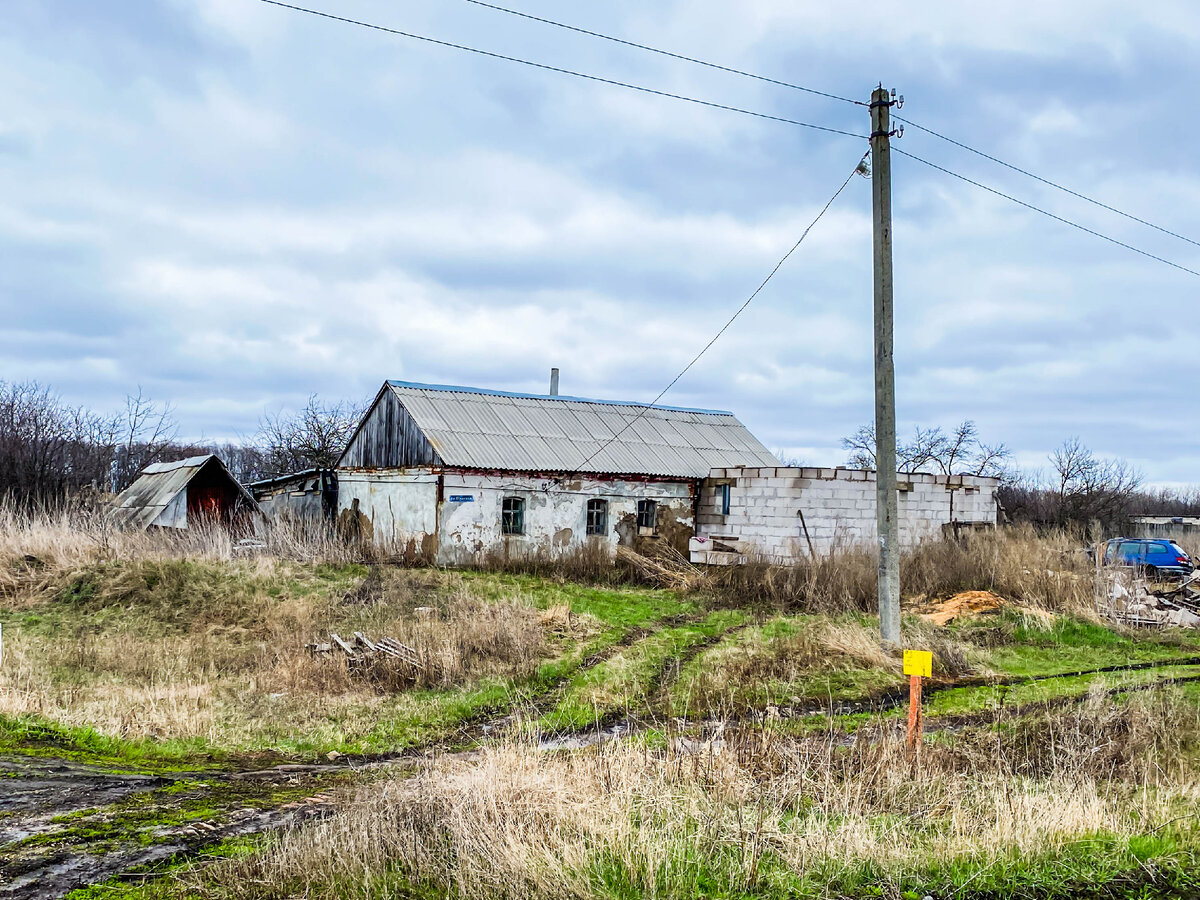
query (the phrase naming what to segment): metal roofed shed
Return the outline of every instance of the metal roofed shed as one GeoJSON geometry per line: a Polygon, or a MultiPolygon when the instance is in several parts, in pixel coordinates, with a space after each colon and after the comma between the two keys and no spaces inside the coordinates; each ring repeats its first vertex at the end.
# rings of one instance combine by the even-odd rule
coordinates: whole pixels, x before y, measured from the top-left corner
{"type": "Polygon", "coordinates": [[[535,395],[465,387],[390,381],[385,384],[339,460],[340,468],[392,468],[430,466],[480,470],[553,473],[591,473],[700,479],[717,467],[779,465],[775,457],[729,412],[560,396],[535,395]]]}
{"type": "Polygon", "coordinates": [[[250,527],[262,514],[252,495],[232,476],[222,461],[215,455],[205,455],[147,466],[133,483],[121,493],[109,515],[112,523],[121,528],[146,530],[151,527],[185,529],[203,523],[218,523],[228,527],[250,527]]]}

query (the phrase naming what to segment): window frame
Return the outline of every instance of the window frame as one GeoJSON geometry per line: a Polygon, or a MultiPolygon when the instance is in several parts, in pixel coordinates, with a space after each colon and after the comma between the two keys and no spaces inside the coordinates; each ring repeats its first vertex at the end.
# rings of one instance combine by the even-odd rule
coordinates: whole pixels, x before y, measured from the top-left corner
{"type": "Polygon", "coordinates": [[[731,485],[727,483],[717,485],[717,493],[720,515],[727,516],[730,514],[731,500],[731,485]]]}
{"type": "Polygon", "coordinates": [[[609,502],[603,498],[591,498],[586,502],[585,511],[585,535],[590,536],[602,536],[606,534],[608,529],[608,518],[609,502]]]}
{"type": "Polygon", "coordinates": [[[639,499],[637,502],[636,513],[637,525],[639,532],[648,532],[652,534],[656,532],[657,528],[657,512],[658,502],[652,499],[639,499]],[[643,522],[648,519],[650,523],[648,526],[643,522]]]}
{"type": "Polygon", "coordinates": [[[507,495],[502,498],[501,509],[501,535],[506,536],[521,536],[525,534],[525,517],[526,503],[524,497],[513,495],[507,495]]]}

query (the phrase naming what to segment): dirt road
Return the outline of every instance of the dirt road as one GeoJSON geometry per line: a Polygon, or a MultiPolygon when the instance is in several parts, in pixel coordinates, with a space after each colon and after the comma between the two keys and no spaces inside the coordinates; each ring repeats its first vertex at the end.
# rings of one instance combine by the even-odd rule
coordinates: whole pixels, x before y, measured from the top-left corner
{"type": "Polygon", "coordinates": [[[14,756],[0,758],[0,897],[45,900],[61,897],[76,888],[98,883],[119,875],[137,878],[137,872],[168,860],[173,862],[209,852],[226,839],[267,831],[326,813],[334,786],[347,775],[346,768],[283,766],[256,772],[154,774],[115,770],[62,759],[14,756]]]}

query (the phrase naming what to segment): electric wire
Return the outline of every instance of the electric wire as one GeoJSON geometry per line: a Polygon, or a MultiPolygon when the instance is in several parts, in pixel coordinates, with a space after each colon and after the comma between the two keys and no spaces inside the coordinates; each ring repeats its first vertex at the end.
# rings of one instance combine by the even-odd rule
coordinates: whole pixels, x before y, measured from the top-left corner
{"type": "Polygon", "coordinates": [[[1195,276],[1200,277],[1200,272],[1188,267],[1156,255],[1125,242],[1063,217],[937,164],[917,156],[892,145],[891,149],[896,153],[1009,201],[1086,233],[1150,259],[1195,276]]]}
{"type": "MultiPolygon", "coordinates": [[[[869,106],[864,102],[743,70],[725,66],[644,44],[527,13],[482,0],[467,0],[469,3],[518,17],[705,67],[774,85],[861,106],[869,106]]],[[[1096,199],[985,152],[905,117],[893,113],[891,118],[983,158],[1090,204],[1167,235],[1199,247],[1200,242],[1096,199]]]]}
{"type": "Polygon", "coordinates": [[[350,18],[277,0],[259,0],[265,4],[428,43],[570,76],[644,93],[678,100],[710,108],[718,109],[823,132],[866,140],[867,135],[723,104],[581,72],[460,44],[350,18]]]}
{"type": "Polygon", "coordinates": [[[850,173],[804,230],[799,238],[783,256],[755,290],[705,345],[650,403],[646,405],[618,431],[574,469],[562,478],[566,479],[580,473],[585,467],[653,408],[686,374],[732,325],[757,297],[804,241],[848,185],[855,175],[861,171],[864,163],[869,155],[869,150],[855,165],[850,173]]]}
{"type": "Polygon", "coordinates": [[[906,118],[893,113],[892,118],[967,151],[1083,201],[1190,244],[1200,247],[1200,242],[1095,199],[1008,162],[906,118]]]}
{"type": "Polygon", "coordinates": [[[469,3],[518,17],[646,51],[693,64],[787,88],[859,106],[868,106],[864,102],[808,87],[691,57],[643,44],[534,15],[481,0],[467,0],[469,3]]]}

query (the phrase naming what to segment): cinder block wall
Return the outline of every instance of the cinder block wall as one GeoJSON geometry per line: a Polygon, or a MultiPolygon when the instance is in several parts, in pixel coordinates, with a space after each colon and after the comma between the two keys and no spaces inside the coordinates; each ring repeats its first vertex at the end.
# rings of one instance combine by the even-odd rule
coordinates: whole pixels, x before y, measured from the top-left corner
{"type": "MultiPolygon", "coordinates": [[[[804,525],[816,553],[824,554],[834,547],[876,542],[876,485],[874,472],[839,468],[714,468],[701,487],[696,533],[705,536],[737,536],[739,548],[755,557],[783,563],[808,556],[804,525]],[[730,485],[730,507],[727,515],[722,515],[719,485],[730,485]]],[[[964,524],[995,524],[997,479],[972,476],[941,476],[919,473],[900,476],[899,504],[901,541],[907,545],[941,533],[942,526],[954,520],[964,524]]]]}

